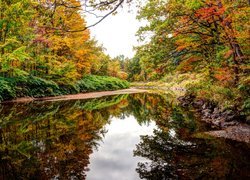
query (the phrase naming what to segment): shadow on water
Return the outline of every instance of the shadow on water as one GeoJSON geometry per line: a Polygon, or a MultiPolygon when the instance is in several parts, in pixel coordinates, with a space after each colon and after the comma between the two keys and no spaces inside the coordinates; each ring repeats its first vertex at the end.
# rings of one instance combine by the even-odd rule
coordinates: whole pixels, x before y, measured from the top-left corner
{"type": "MultiPolygon", "coordinates": [[[[114,118],[126,121],[129,117],[133,117],[140,126],[146,125],[150,127],[150,123],[154,122],[155,124],[153,133],[144,135],[137,134],[139,141],[132,147],[134,156],[126,158],[136,162],[137,166],[133,171],[138,173],[136,179],[147,179],[151,180],[170,179],[243,179],[250,178],[249,170],[250,166],[249,149],[249,144],[239,143],[228,140],[212,138],[201,133],[209,129],[205,124],[200,122],[193,116],[192,112],[186,112],[175,104],[171,103],[170,99],[163,95],[149,94],[143,93],[141,94],[108,96],[101,98],[88,100],[45,102],[36,102],[24,104],[6,104],[0,106],[0,179],[88,179],[88,171],[92,171],[90,155],[94,155],[103,144],[107,135],[113,132],[106,127],[113,123],[114,118]],[[140,157],[139,161],[134,157],[140,157]]],[[[126,179],[121,172],[126,171],[124,168],[120,173],[120,179],[126,179]]]]}

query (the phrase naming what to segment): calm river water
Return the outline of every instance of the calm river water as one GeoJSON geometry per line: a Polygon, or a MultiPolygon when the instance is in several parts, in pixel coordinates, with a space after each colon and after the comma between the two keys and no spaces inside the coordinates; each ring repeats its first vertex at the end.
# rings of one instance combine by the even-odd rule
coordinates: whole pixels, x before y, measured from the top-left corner
{"type": "Polygon", "coordinates": [[[0,179],[78,179],[101,180],[130,180],[145,179],[152,180],[175,179],[250,179],[250,158],[249,154],[250,144],[241,143],[219,138],[212,138],[202,133],[211,129],[202,123],[189,112],[176,105],[171,97],[165,95],[141,93],[142,94],[108,96],[103,98],[84,100],[46,102],[18,103],[0,105],[0,179]]]}

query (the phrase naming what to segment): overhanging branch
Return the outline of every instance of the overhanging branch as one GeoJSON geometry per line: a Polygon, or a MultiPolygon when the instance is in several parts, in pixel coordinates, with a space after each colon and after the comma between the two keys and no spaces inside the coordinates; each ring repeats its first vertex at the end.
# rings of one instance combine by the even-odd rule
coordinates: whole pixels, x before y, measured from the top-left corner
{"type": "MultiPolygon", "coordinates": [[[[96,17],[100,17],[102,18],[95,23],[91,25],[85,27],[85,28],[77,30],[69,30],[65,31],[71,33],[84,31],[90,28],[95,26],[100,23],[106,18],[110,15],[116,12],[116,11],[122,4],[125,0],[113,0],[115,1],[106,2],[102,2],[97,5],[96,5],[93,7],[98,6],[107,6],[112,4],[118,1],[120,2],[116,5],[115,6],[114,8],[105,15],[103,16],[99,16],[95,15],[96,17]]],[[[84,10],[87,12],[89,11],[84,10]]],[[[95,13],[90,13],[93,14],[95,13]]]]}

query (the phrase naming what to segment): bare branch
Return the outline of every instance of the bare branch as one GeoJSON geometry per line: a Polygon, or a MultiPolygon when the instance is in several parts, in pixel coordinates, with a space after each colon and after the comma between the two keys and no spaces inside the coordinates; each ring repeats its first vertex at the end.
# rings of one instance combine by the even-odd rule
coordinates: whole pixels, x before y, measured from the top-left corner
{"type": "Polygon", "coordinates": [[[105,16],[101,16],[94,13],[88,10],[85,10],[82,12],[87,13],[93,15],[97,18],[103,18],[105,16]]]}
{"type": "MultiPolygon", "coordinates": [[[[68,30],[65,32],[71,32],[69,33],[78,32],[84,31],[90,28],[95,26],[100,23],[106,18],[110,15],[114,13],[122,4],[125,0],[120,0],[120,2],[109,12],[105,15],[98,21],[97,22],[82,29],[76,30],[68,30]]],[[[110,5],[110,4],[115,2],[119,0],[113,0],[115,1],[108,2],[104,3],[106,2],[102,2],[100,4],[102,3],[102,5],[110,5]]]]}

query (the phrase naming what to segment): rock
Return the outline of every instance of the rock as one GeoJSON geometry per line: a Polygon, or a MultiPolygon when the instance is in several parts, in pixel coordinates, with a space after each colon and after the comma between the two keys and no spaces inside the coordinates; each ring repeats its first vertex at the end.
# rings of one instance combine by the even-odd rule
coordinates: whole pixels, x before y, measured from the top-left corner
{"type": "Polygon", "coordinates": [[[247,117],[240,115],[240,111],[235,108],[222,111],[217,105],[217,104],[211,101],[204,99],[195,99],[195,96],[191,94],[191,95],[179,97],[178,99],[183,107],[189,107],[190,105],[195,108],[196,112],[201,115],[201,120],[209,124],[213,127],[220,128],[218,129],[223,128],[231,126],[234,126],[239,124],[239,122],[243,122],[249,124],[250,124],[250,116],[247,117]]]}
{"type": "Polygon", "coordinates": [[[222,122],[218,120],[214,120],[216,121],[212,121],[214,122],[212,123],[218,127],[220,127],[221,123],[222,122]]]}
{"type": "Polygon", "coordinates": [[[214,107],[213,114],[220,114],[220,111],[218,107],[216,107],[215,109],[214,107]]]}
{"type": "Polygon", "coordinates": [[[234,126],[239,124],[239,122],[233,121],[229,122],[222,122],[221,125],[222,129],[223,128],[231,126],[234,126]]]}
{"type": "Polygon", "coordinates": [[[207,117],[211,117],[211,110],[207,109],[206,109],[202,110],[202,112],[203,116],[207,117]]]}
{"type": "Polygon", "coordinates": [[[181,105],[184,107],[188,107],[190,104],[191,103],[184,102],[183,101],[181,105]]]}
{"type": "Polygon", "coordinates": [[[203,104],[204,106],[204,101],[200,99],[196,100],[195,100],[193,104],[195,108],[202,108],[203,104]]]}
{"type": "Polygon", "coordinates": [[[233,121],[234,120],[236,116],[234,115],[230,115],[226,117],[225,116],[225,121],[228,122],[233,121]]]}
{"type": "Polygon", "coordinates": [[[216,119],[216,118],[220,117],[220,114],[217,113],[213,113],[211,116],[212,119],[216,119]]]}
{"type": "Polygon", "coordinates": [[[237,141],[243,142],[250,143],[250,126],[245,124],[238,124],[238,125],[226,127],[228,128],[223,129],[225,130],[213,131],[207,132],[205,133],[216,137],[220,137],[228,139],[231,139],[237,141]]]}
{"type": "Polygon", "coordinates": [[[202,107],[202,109],[206,109],[207,107],[206,103],[204,103],[202,107]]]}
{"type": "Polygon", "coordinates": [[[246,117],[246,123],[250,125],[250,115],[246,117]]]}
{"type": "Polygon", "coordinates": [[[232,110],[227,110],[223,112],[222,115],[225,116],[229,116],[234,115],[234,114],[232,110]]]}
{"type": "Polygon", "coordinates": [[[182,96],[178,98],[179,103],[180,102],[183,107],[189,107],[187,106],[192,105],[193,102],[195,97],[194,95],[189,95],[185,96],[182,96]]]}

